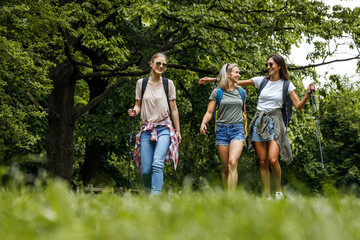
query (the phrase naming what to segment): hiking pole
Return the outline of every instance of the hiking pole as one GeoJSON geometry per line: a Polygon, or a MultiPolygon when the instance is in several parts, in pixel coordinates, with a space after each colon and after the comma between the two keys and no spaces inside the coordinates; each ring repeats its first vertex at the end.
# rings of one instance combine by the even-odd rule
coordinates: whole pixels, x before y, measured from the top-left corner
{"type": "Polygon", "coordinates": [[[319,143],[320,153],[322,165],[322,168],[324,168],[324,164],[323,160],[322,149],[321,145],[320,136],[319,126],[317,114],[316,107],[315,97],[314,94],[314,90],[309,91],[311,92],[313,99],[314,108],[315,116],[316,124],[317,128],[317,132],[319,143]]]}
{"type": "MultiPolygon", "coordinates": [[[[131,153],[132,141],[133,127],[133,123],[134,117],[130,117],[130,139],[129,150],[129,154],[128,171],[128,181],[127,186],[129,190],[130,188],[130,171],[131,157],[131,153]]],[[[131,109],[133,109],[132,107],[131,109]]]]}

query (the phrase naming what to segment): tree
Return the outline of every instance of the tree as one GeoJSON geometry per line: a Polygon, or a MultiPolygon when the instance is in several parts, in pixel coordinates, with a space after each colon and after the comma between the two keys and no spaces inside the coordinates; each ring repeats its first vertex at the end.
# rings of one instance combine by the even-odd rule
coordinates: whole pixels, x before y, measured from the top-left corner
{"type": "MultiPolygon", "coordinates": [[[[71,0],[50,0],[24,1],[8,0],[1,3],[3,20],[13,19],[17,21],[4,21],[2,31],[7,41],[14,41],[31,56],[35,56],[42,68],[41,73],[48,76],[43,84],[46,89],[52,89],[48,100],[41,99],[40,93],[36,94],[36,99],[40,98],[47,107],[48,127],[45,147],[47,154],[47,169],[54,175],[59,176],[70,181],[72,177],[72,167],[74,163],[74,148],[73,139],[77,120],[89,112],[97,115],[103,111],[98,106],[111,96],[117,88],[123,88],[128,83],[148,73],[148,61],[155,52],[165,52],[170,58],[168,77],[173,78],[179,92],[179,103],[181,122],[190,130],[186,132],[188,143],[184,144],[188,151],[182,153],[187,165],[184,169],[184,174],[192,171],[192,166],[197,166],[196,162],[190,160],[192,156],[198,156],[200,162],[207,162],[209,157],[204,155],[195,155],[207,144],[200,137],[191,138],[193,132],[198,131],[198,127],[210,87],[198,87],[194,80],[205,74],[216,74],[221,64],[226,61],[235,62],[244,70],[244,78],[263,72],[262,64],[270,53],[277,52],[286,55],[290,53],[291,45],[300,43],[302,34],[310,39],[317,36],[327,39],[338,36],[345,31],[354,34],[354,39],[358,39],[350,19],[355,19],[357,8],[354,12],[337,7],[335,12],[329,14],[329,8],[319,1],[304,1],[296,0],[271,3],[265,0],[249,1],[201,1],[195,2],[184,0],[177,1],[159,0],[148,1],[96,0],[81,1],[71,0]],[[78,104],[75,100],[76,94],[89,96],[83,104],[78,104]],[[339,19],[343,19],[345,12],[350,13],[346,21],[332,24],[339,19]],[[78,89],[88,86],[88,95],[78,89]]],[[[104,143],[100,131],[94,131],[92,140],[88,142],[88,147],[98,146],[97,142],[104,143]]],[[[325,57],[324,44],[317,49],[316,57],[325,57]]],[[[249,106],[255,106],[255,99],[249,99],[249,106]]],[[[94,165],[99,161],[101,154],[97,154],[94,165]]],[[[105,151],[101,146],[96,153],[105,151]]],[[[300,79],[295,79],[295,84],[300,84],[300,79]]],[[[119,114],[113,112],[106,117],[119,114]]],[[[214,155],[214,149],[208,153],[214,155]]],[[[130,100],[124,104],[131,105],[130,100]]]]}

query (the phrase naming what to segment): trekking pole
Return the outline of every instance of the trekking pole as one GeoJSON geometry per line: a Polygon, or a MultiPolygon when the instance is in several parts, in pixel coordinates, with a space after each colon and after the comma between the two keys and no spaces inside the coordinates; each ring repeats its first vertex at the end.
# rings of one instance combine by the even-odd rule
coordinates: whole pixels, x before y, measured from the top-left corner
{"type": "MultiPolygon", "coordinates": [[[[130,117],[130,139],[129,150],[129,154],[128,171],[128,181],[127,186],[129,190],[130,188],[130,171],[131,157],[132,153],[131,151],[132,143],[133,127],[133,123],[134,117],[130,117]]],[[[133,109],[132,107],[131,109],[133,109]]]]}
{"type": "Polygon", "coordinates": [[[314,108],[316,123],[317,128],[317,132],[319,143],[320,153],[322,165],[322,168],[324,168],[324,164],[323,160],[322,149],[321,145],[320,136],[319,126],[317,114],[316,107],[315,97],[314,94],[314,90],[309,91],[311,92],[313,99],[314,108]]]}

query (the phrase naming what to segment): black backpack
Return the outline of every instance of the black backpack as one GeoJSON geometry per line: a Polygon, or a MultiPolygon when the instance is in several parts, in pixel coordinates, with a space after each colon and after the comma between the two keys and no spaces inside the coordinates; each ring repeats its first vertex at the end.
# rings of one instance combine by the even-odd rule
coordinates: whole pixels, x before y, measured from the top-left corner
{"type": "MultiPolygon", "coordinates": [[[[162,78],[163,85],[164,89],[167,99],[169,110],[169,114],[171,118],[171,111],[169,99],[168,93],[169,95],[169,90],[168,79],[166,78],[162,78]]],[[[142,102],[143,96],[146,89],[149,78],[150,77],[147,77],[143,78],[142,84],[141,99],[140,101],[142,102]]]]}
{"type": "MultiPolygon", "coordinates": [[[[290,81],[285,79],[283,79],[284,83],[283,84],[283,92],[282,90],[283,96],[283,100],[284,102],[282,108],[282,115],[285,126],[286,127],[287,127],[291,119],[292,113],[292,107],[293,103],[291,99],[289,94],[287,94],[290,81]]],[[[268,78],[264,78],[261,83],[259,89],[259,97],[261,92],[269,80],[268,78]]]]}

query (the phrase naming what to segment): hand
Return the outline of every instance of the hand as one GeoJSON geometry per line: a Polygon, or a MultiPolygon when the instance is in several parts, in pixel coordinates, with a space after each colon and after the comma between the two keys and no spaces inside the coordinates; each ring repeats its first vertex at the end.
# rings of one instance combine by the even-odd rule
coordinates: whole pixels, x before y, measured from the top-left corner
{"type": "Polygon", "coordinates": [[[128,110],[128,115],[131,117],[135,117],[136,115],[136,110],[131,108],[129,109],[128,110]]]}
{"type": "Polygon", "coordinates": [[[316,89],[314,83],[310,83],[308,86],[307,93],[308,94],[310,95],[311,93],[311,91],[315,91],[316,89]]]}
{"type": "Polygon", "coordinates": [[[177,140],[178,138],[178,143],[180,144],[182,139],[181,136],[180,132],[177,131],[176,134],[177,140]]]}
{"type": "MultiPolygon", "coordinates": [[[[202,78],[201,78],[198,83],[201,84],[209,83],[214,82],[214,78],[206,77],[202,78]]],[[[215,80],[216,82],[216,79],[215,80]]]]}
{"type": "Polygon", "coordinates": [[[207,129],[206,124],[202,124],[200,128],[200,132],[202,135],[206,135],[206,131],[207,129]]]}

